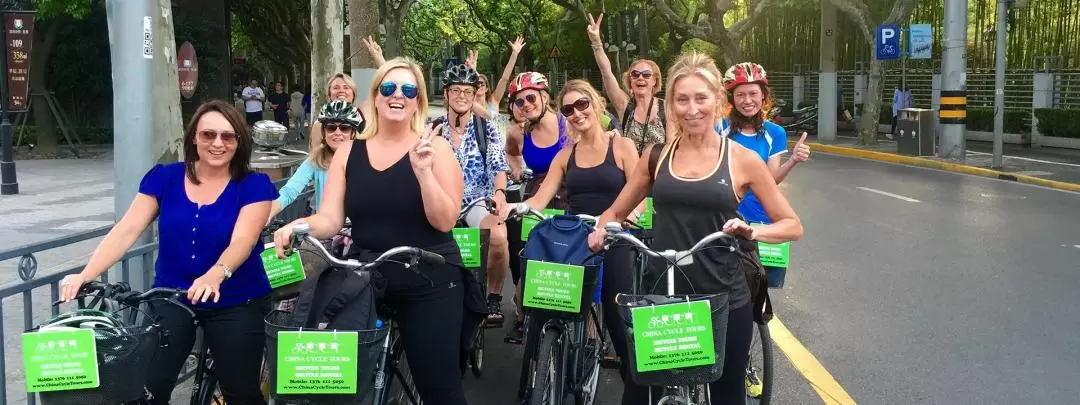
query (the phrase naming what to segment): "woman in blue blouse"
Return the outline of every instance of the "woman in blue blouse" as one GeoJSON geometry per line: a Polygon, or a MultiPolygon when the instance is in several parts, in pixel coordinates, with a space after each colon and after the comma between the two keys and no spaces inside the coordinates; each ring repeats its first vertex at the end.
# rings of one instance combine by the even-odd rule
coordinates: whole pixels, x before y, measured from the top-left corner
{"type": "Polygon", "coordinates": [[[319,145],[310,156],[306,159],[283,187],[279,191],[280,196],[272,203],[268,221],[272,219],[286,207],[293,203],[309,183],[313,182],[315,187],[313,197],[313,211],[317,211],[320,205],[323,186],[326,180],[326,171],[337,148],[341,145],[355,138],[357,132],[362,122],[357,108],[348,102],[341,100],[335,100],[323,106],[318,118],[321,140],[319,145]]]}
{"type": "MultiPolygon", "coordinates": [[[[270,308],[270,286],[260,256],[259,236],[277,193],[267,175],[252,172],[249,165],[253,141],[244,117],[232,106],[221,101],[211,101],[200,106],[189,123],[184,136],[184,162],[155,165],[142,179],[138,193],[128,210],[97,247],[83,271],[66,277],[60,282],[62,299],[71,300],[86,281],[95,279],[115,264],[156,217],[160,236],[159,253],[155,268],[155,287],[187,289],[186,303],[193,308],[204,328],[206,341],[214,355],[222,390],[228,404],[264,404],[258,381],[263,352],[263,318],[270,308]]],[[[169,343],[149,371],[148,388],[156,404],[167,404],[181,368],[194,343],[195,329],[189,313],[168,303],[155,307],[162,325],[169,334],[169,343]]]]}

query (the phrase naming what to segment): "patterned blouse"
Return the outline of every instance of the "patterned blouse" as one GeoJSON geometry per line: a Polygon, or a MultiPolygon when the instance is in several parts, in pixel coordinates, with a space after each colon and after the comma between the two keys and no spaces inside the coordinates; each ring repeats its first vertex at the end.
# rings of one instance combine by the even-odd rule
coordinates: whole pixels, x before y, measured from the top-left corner
{"type": "Polygon", "coordinates": [[[467,124],[461,145],[455,147],[452,135],[450,125],[445,125],[442,130],[441,135],[450,143],[454,150],[455,156],[461,166],[464,177],[464,198],[461,203],[462,207],[478,198],[493,197],[495,189],[495,178],[501,172],[508,172],[509,168],[504,151],[505,143],[502,135],[492,122],[488,121],[484,132],[487,139],[487,159],[486,170],[476,139],[475,120],[471,119],[467,124]]]}

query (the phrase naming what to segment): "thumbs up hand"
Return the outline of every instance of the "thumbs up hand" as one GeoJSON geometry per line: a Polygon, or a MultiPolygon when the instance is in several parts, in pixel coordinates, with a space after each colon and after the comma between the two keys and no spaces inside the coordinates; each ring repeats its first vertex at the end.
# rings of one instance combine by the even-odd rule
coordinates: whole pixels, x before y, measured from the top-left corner
{"type": "Polygon", "coordinates": [[[796,163],[800,163],[808,161],[810,156],[810,147],[805,143],[807,136],[807,132],[802,132],[801,136],[799,140],[794,147],[793,152],[792,158],[796,163]]]}

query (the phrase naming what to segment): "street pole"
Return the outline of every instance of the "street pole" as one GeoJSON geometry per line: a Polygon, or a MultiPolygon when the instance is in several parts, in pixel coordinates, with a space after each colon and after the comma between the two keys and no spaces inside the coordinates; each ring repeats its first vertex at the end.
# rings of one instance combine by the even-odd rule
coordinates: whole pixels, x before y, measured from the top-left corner
{"type": "MultiPolygon", "coordinates": [[[[0,59],[0,72],[4,72],[0,77],[0,93],[2,97],[0,101],[0,143],[3,147],[0,151],[0,195],[11,195],[18,194],[19,190],[14,159],[13,142],[13,127],[9,117],[8,104],[10,97],[9,88],[7,79],[9,75],[7,63],[7,55],[2,55],[0,59]]],[[[6,54],[6,29],[0,29],[0,44],[5,44],[4,49],[6,54]]]]}
{"type": "Polygon", "coordinates": [[[966,135],[965,121],[966,117],[966,57],[968,0],[951,0],[946,2],[945,11],[944,48],[942,64],[942,86],[939,115],[941,127],[941,136],[938,156],[960,162],[965,161],[966,135]]]}
{"type": "Polygon", "coordinates": [[[821,1],[819,60],[819,77],[817,138],[820,142],[831,143],[836,141],[837,133],[837,114],[839,101],[837,95],[837,85],[836,40],[834,34],[837,28],[838,9],[830,2],[821,1]]]}
{"type": "Polygon", "coordinates": [[[1009,4],[1009,0],[997,0],[997,7],[996,52],[995,61],[995,111],[992,168],[999,169],[1003,168],[1004,104],[1006,36],[1007,24],[1007,15],[1009,4]]]}

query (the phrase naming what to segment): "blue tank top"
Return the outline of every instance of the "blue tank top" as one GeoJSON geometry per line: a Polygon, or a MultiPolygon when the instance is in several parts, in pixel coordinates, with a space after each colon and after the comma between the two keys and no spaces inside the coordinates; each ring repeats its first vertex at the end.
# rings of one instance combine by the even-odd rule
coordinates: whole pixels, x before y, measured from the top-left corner
{"type": "Polygon", "coordinates": [[[534,144],[532,140],[531,131],[524,133],[524,141],[522,149],[522,156],[528,168],[532,170],[535,175],[539,175],[547,173],[553,160],[567,140],[564,118],[561,115],[557,116],[558,124],[558,141],[549,147],[539,147],[534,144]]]}

